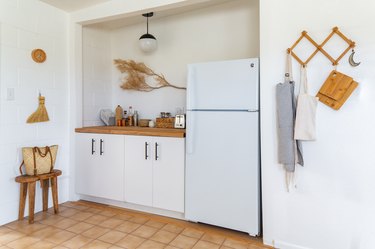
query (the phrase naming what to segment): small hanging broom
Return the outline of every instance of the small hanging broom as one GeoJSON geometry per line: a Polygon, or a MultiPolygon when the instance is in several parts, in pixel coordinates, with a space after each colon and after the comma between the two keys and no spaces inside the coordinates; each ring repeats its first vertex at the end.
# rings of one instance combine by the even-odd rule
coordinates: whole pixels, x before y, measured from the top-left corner
{"type": "Polygon", "coordinates": [[[45,97],[40,94],[39,95],[39,105],[36,111],[29,116],[27,120],[27,123],[32,123],[49,121],[49,117],[45,106],[45,97]]]}

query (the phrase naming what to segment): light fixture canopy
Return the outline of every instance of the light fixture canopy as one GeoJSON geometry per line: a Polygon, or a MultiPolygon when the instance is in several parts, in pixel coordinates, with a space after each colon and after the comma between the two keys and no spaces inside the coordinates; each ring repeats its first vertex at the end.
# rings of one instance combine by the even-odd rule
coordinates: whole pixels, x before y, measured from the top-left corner
{"type": "Polygon", "coordinates": [[[153,12],[149,12],[141,15],[147,18],[147,33],[142,35],[139,39],[139,44],[140,48],[142,51],[147,53],[155,51],[157,47],[157,41],[155,37],[151,34],[148,33],[148,18],[153,16],[154,13],[153,12]]]}

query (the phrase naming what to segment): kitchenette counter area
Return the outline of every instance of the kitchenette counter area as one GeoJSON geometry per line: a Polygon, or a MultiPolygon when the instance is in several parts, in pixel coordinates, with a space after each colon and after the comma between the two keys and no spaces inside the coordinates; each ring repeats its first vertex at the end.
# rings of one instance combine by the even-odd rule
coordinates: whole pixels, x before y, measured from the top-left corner
{"type": "Polygon", "coordinates": [[[90,133],[107,134],[130,135],[149,136],[166,137],[170,137],[185,138],[185,129],[163,128],[138,127],[130,126],[93,126],[91,127],[76,128],[74,132],[81,133],[90,133]]]}

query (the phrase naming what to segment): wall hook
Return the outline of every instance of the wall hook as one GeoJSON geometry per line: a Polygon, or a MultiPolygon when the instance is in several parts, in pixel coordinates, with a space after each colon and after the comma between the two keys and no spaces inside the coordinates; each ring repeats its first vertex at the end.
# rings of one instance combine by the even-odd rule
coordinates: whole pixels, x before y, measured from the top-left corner
{"type": "Polygon", "coordinates": [[[354,60],[354,56],[355,52],[353,48],[352,51],[351,55],[350,55],[348,60],[350,65],[353,67],[356,67],[360,65],[362,63],[360,62],[355,62],[354,60]]]}

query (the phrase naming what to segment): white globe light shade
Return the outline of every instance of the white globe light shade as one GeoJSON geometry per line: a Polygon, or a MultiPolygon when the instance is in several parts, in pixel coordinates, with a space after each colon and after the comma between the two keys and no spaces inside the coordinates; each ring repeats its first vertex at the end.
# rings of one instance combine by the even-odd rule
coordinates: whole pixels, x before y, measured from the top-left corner
{"type": "Polygon", "coordinates": [[[147,34],[142,35],[139,40],[139,44],[140,48],[142,51],[147,53],[155,51],[157,48],[157,42],[156,38],[152,35],[147,33],[147,34]]]}

